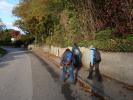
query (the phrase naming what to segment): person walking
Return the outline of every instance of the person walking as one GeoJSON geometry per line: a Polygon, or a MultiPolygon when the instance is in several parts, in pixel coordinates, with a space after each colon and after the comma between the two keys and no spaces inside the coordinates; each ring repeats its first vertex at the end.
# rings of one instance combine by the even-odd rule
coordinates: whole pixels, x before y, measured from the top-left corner
{"type": "Polygon", "coordinates": [[[90,65],[89,74],[87,78],[90,79],[92,79],[93,74],[93,70],[95,66],[95,70],[96,76],[98,81],[102,81],[102,79],[99,69],[99,65],[101,61],[101,55],[98,49],[93,47],[93,45],[91,45],[90,48],[90,65]]]}
{"type": "Polygon", "coordinates": [[[62,67],[62,72],[61,79],[65,82],[68,78],[70,82],[73,83],[74,81],[73,69],[72,58],[72,53],[68,47],[63,54],[61,58],[61,60],[60,64],[63,68],[62,67]]]}
{"type": "Polygon", "coordinates": [[[75,71],[74,82],[76,85],[78,74],[78,73],[82,65],[81,58],[81,52],[79,48],[76,43],[74,43],[72,48],[73,58],[73,64],[75,71]]]}

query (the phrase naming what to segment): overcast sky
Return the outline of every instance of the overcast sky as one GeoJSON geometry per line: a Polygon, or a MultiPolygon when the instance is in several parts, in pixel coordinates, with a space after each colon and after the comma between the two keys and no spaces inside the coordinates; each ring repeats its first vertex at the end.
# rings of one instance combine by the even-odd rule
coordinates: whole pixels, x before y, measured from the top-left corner
{"type": "Polygon", "coordinates": [[[18,28],[13,26],[13,24],[17,18],[18,17],[13,16],[12,14],[12,10],[14,6],[16,6],[19,2],[19,0],[0,0],[0,17],[5,25],[6,25],[8,29],[12,29],[19,30],[18,28]]]}

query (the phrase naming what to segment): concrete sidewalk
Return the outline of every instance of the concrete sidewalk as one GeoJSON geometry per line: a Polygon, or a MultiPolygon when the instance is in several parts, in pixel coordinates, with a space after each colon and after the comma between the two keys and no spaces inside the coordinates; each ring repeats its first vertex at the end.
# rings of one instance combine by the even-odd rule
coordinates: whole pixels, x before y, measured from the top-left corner
{"type": "MultiPolygon", "coordinates": [[[[87,84],[90,88],[91,86],[92,91],[101,96],[106,100],[133,100],[133,88],[132,86],[128,86],[125,84],[121,83],[116,80],[112,79],[108,77],[103,76],[103,80],[102,82],[98,82],[95,78],[95,76],[92,80],[88,80],[87,77],[89,73],[88,70],[90,69],[82,67],[80,71],[79,70],[78,81],[81,82],[86,85],[87,84]]],[[[37,49],[33,49],[33,52],[41,57],[42,56],[54,63],[58,68],[60,67],[59,62],[60,64],[60,58],[51,54],[47,53],[49,52],[44,52],[42,48],[35,48],[37,49]]]]}

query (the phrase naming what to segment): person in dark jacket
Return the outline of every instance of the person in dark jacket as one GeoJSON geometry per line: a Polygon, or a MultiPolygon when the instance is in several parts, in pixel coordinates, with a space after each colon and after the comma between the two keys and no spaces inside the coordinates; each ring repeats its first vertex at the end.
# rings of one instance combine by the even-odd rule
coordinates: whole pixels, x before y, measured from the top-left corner
{"type": "Polygon", "coordinates": [[[72,48],[73,58],[73,64],[75,71],[75,75],[74,80],[75,78],[74,82],[76,83],[77,81],[78,73],[82,65],[81,58],[81,52],[79,48],[76,43],[74,43],[72,48]]]}

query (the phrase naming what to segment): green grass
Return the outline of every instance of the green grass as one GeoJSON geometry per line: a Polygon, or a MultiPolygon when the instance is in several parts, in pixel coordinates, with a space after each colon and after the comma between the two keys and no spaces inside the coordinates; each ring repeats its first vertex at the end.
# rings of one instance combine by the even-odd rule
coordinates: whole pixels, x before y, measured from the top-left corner
{"type": "Polygon", "coordinates": [[[2,48],[0,48],[0,56],[2,56],[8,52],[2,48]]]}

